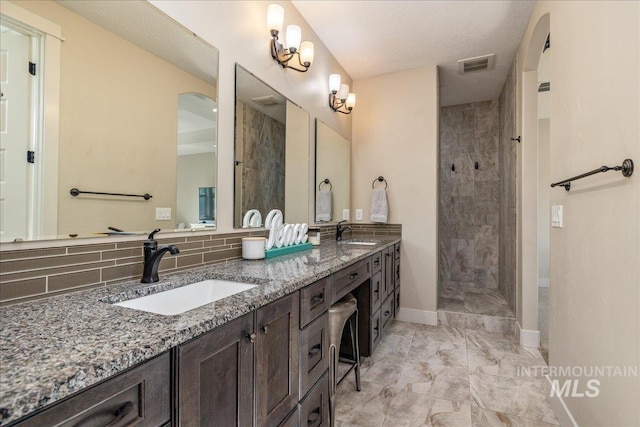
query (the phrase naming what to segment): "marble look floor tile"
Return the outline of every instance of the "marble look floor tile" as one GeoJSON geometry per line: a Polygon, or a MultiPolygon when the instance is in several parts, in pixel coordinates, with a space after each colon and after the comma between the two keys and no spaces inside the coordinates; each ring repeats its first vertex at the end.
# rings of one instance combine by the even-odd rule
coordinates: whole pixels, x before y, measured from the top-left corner
{"type": "Polygon", "coordinates": [[[406,361],[414,363],[425,362],[429,362],[430,364],[448,367],[467,367],[467,355],[466,346],[464,341],[456,341],[421,338],[415,338],[407,354],[406,361]]]}
{"type": "Polygon", "coordinates": [[[463,300],[451,298],[439,297],[438,300],[438,310],[444,310],[458,312],[465,312],[465,305],[463,300]]]}
{"type": "Polygon", "coordinates": [[[386,386],[394,387],[400,377],[404,364],[405,358],[399,358],[397,359],[389,358],[379,361],[369,359],[362,363],[361,372],[361,378],[366,379],[367,381],[386,386]]]}
{"type": "Polygon", "coordinates": [[[526,379],[521,377],[513,378],[480,374],[470,374],[469,379],[472,402],[481,408],[497,412],[514,415],[514,416],[552,424],[558,424],[554,414],[547,400],[546,386],[543,381],[526,379]]]}
{"type": "Polygon", "coordinates": [[[513,313],[507,304],[503,295],[497,290],[482,288],[470,288],[468,287],[464,289],[464,298],[465,310],[469,313],[503,317],[514,317],[513,313]]]}
{"type": "Polygon", "coordinates": [[[454,402],[444,399],[439,399],[414,393],[403,391],[399,391],[393,399],[389,407],[389,412],[386,417],[383,426],[388,427],[416,427],[427,426],[431,427],[440,426],[462,427],[471,426],[470,401],[466,400],[462,402],[454,402]]]}
{"type": "Polygon", "coordinates": [[[353,385],[349,381],[345,380],[338,388],[336,394],[336,421],[338,426],[382,426],[383,424],[391,402],[397,392],[395,388],[382,385],[366,381],[362,381],[361,392],[353,391],[353,385]]]}
{"type": "Polygon", "coordinates": [[[473,403],[471,405],[471,414],[472,422],[474,427],[552,427],[558,425],[519,417],[512,415],[481,408],[473,403]]]}
{"type": "Polygon", "coordinates": [[[391,324],[387,328],[385,331],[385,337],[397,336],[408,337],[412,338],[416,330],[422,325],[414,323],[404,322],[393,320],[391,324]]]}
{"type": "Polygon", "coordinates": [[[519,343],[514,336],[507,335],[498,333],[494,333],[480,330],[466,330],[466,342],[469,349],[478,348],[485,348],[513,352],[518,352],[519,343]]]}
{"type": "MultiPolygon", "coordinates": [[[[522,368],[530,368],[536,366],[540,367],[547,366],[545,362],[537,348],[518,346],[511,351],[508,351],[491,348],[471,348],[467,349],[468,356],[469,372],[472,374],[483,374],[513,377],[518,377],[527,374],[522,368]]],[[[539,377],[539,379],[545,381],[544,377],[539,377]]]]}
{"type": "Polygon", "coordinates": [[[438,364],[434,365],[427,362],[407,362],[404,367],[397,383],[397,388],[411,392],[449,400],[457,402],[461,402],[469,398],[470,394],[469,390],[468,369],[459,367],[451,367],[443,366],[438,364]]]}
{"type": "Polygon", "coordinates": [[[458,328],[462,329],[466,328],[466,313],[458,312],[446,311],[438,310],[437,314],[439,327],[447,327],[458,328]]]}

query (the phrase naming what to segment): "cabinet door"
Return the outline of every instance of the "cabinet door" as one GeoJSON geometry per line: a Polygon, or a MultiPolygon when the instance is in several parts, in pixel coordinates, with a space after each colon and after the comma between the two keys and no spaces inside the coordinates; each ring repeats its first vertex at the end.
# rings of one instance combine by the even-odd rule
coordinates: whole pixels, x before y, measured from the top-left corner
{"type": "Polygon", "coordinates": [[[21,427],[57,426],[62,427],[80,426],[93,427],[103,426],[122,427],[126,426],[153,427],[163,426],[170,418],[170,353],[166,353],[141,365],[105,381],[55,405],[44,411],[17,424],[21,427]]]}
{"type": "Polygon", "coordinates": [[[297,292],[258,309],[256,315],[257,328],[256,353],[256,392],[257,426],[271,426],[278,425],[296,405],[298,401],[299,385],[299,339],[298,335],[299,315],[299,297],[297,292]]]}
{"type": "Polygon", "coordinates": [[[178,420],[176,424],[183,427],[216,426],[236,426],[243,427],[253,425],[253,339],[253,314],[250,313],[178,347],[178,420]]]}

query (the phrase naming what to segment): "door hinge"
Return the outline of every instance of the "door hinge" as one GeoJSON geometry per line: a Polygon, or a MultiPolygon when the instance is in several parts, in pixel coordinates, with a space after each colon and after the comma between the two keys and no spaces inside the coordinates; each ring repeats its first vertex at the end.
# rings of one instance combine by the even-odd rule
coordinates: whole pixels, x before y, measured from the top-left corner
{"type": "Polygon", "coordinates": [[[30,151],[27,151],[27,162],[30,163],[35,163],[35,153],[36,152],[28,150],[30,151]]]}
{"type": "Polygon", "coordinates": [[[29,73],[34,76],[36,75],[36,64],[32,62],[29,62],[29,73]]]}

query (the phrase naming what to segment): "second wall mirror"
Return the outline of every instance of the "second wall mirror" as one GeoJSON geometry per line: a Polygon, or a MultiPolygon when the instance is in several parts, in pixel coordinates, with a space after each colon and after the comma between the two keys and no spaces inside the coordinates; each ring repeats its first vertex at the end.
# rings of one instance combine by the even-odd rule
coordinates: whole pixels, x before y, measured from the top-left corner
{"type": "Polygon", "coordinates": [[[349,141],[324,123],[316,119],[316,160],[315,191],[316,195],[315,212],[315,223],[335,222],[350,218],[350,163],[351,145],[349,141]]]}

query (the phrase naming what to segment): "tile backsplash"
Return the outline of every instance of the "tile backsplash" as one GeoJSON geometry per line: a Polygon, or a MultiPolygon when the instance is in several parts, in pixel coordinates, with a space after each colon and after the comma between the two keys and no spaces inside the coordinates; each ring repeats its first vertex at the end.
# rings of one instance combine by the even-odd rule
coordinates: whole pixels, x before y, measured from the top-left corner
{"type": "MultiPolygon", "coordinates": [[[[0,305],[6,305],[68,292],[97,287],[101,287],[141,277],[143,262],[142,241],[124,241],[34,249],[4,250],[0,251],[0,305]]],[[[267,236],[268,230],[261,230],[222,234],[214,234],[179,237],[158,238],[159,245],[176,244],[180,250],[180,255],[164,255],[160,265],[160,273],[164,274],[184,269],[225,262],[231,260],[241,258],[242,237],[251,236],[267,236]]],[[[401,235],[401,225],[373,224],[351,224],[354,235],[401,235]]],[[[333,239],[335,235],[335,225],[321,225],[322,239],[333,239]]]]}

